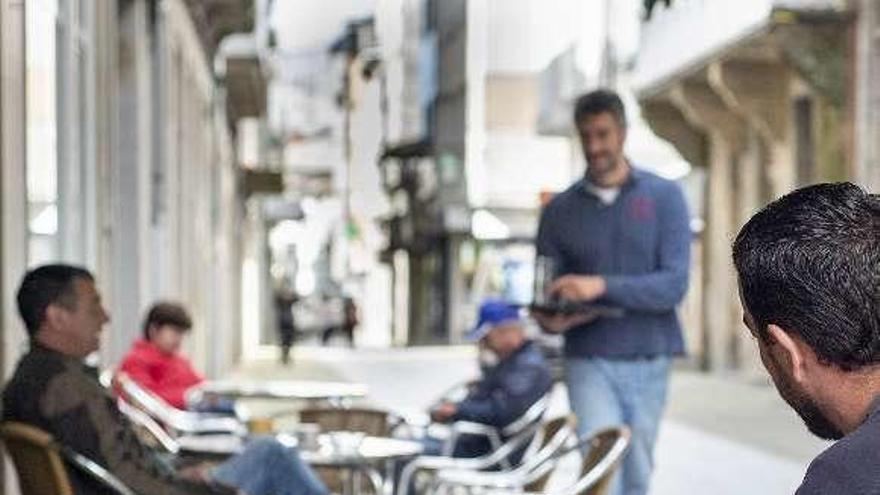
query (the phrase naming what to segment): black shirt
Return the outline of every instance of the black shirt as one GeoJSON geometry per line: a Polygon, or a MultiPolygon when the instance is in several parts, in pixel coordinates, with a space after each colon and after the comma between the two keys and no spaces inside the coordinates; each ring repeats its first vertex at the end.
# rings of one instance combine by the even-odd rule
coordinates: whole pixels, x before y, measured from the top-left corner
{"type": "Polygon", "coordinates": [[[823,452],[810,464],[802,484],[795,495],[839,494],[844,495],[857,495],[880,494],[880,396],[873,403],[866,419],[856,430],[835,443],[823,452]]]}

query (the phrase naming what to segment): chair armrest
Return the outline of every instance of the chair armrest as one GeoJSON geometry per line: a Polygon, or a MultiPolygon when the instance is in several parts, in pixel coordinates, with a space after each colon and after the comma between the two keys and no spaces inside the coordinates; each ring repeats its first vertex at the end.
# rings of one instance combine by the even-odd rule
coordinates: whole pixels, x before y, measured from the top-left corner
{"type": "Polygon", "coordinates": [[[489,442],[492,450],[496,450],[502,443],[496,428],[488,425],[467,421],[457,421],[451,424],[451,432],[450,436],[444,443],[442,453],[446,456],[452,456],[458,441],[461,436],[469,435],[470,436],[484,436],[489,442]]]}
{"type": "Polygon", "coordinates": [[[441,456],[420,456],[404,466],[398,482],[398,493],[404,495],[408,495],[409,493],[412,481],[419,472],[432,471],[437,471],[446,469],[453,470],[468,470],[478,472],[498,464],[498,455],[492,454],[474,458],[456,458],[441,456]]]}
{"type": "Polygon", "coordinates": [[[527,483],[525,473],[519,470],[494,472],[462,470],[457,469],[455,470],[442,470],[437,472],[436,483],[439,486],[447,486],[451,485],[500,489],[511,489],[520,488],[527,483]]]}
{"type": "Polygon", "coordinates": [[[92,460],[61,444],[57,444],[60,453],[65,460],[78,469],[84,472],[113,492],[119,495],[138,495],[130,489],[118,478],[105,468],[92,460]]]}
{"type": "Polygon", "coordinates": [[[451,424],[452,431],[461,435],[487,436],[496,433],[496,428],[484,424],[467,421],[457,421],[451,424]]]}
{"type": "Polygon", "coordinates": [[[225,433],[243,436],[248,434],[247,428],[240,422],[236,419],[228,416],[216,416],[182,411],[183,414],[178,415],[171,425],[174,429],[181,431],[183,433],[199,434],[218,433],[225,433]]]}

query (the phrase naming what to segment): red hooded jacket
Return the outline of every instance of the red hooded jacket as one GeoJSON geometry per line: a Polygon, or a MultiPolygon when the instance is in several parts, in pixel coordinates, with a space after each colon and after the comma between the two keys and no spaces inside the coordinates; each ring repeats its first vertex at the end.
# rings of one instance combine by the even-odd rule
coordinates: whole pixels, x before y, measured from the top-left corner
{"type": "Polygon", "coordinates": [[[167,354],[163,352],[151,342],[142,339],[137,341],[123,359],[119,370],[126,373],[130,378],[145,388],[151,391],[176,408],[185,409],[185,394],[188,389],[204,381],[204,377],[197,373],[186,358],[177,354],[167,354]]]}

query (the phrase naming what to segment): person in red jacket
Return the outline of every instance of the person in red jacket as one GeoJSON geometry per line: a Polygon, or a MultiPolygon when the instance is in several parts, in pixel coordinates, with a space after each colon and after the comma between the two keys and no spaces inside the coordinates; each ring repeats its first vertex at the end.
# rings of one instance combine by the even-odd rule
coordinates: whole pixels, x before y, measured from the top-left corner
{"type": "Polygon", "coordinates": [[[152,306],[148,312],[143,324],[143,338],[136,341],[123,359],[119,369],[140,385],[154,393],[176,408],[228,413],[234,413],[234,404],[230,400],[216,396],[204,397],[197,404],[188,404],[186,399],[187,393],[191,388],[203,382],[205,378],[195,370],[189,360],[179,353],[184,338],[193,325],[191,319],[184,306],[171,302],[161,302],[152,306]]]}

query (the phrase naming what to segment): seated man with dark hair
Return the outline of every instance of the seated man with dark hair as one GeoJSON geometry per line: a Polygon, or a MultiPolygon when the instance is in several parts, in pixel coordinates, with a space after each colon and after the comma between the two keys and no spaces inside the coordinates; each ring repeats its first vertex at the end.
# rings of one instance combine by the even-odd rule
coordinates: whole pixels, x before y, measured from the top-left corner
{"type": "Polygon", "coordinates": [[[189,360],[179,353],[185,335],[192,327],[191,317],[182,305],[171,302],[161,302],[152,306],[148,312],[142,327],[143,338],[135,342],[120,364],[119,371],[125,373],[133,380],[178,409],[190,409],[206,412],[234,413],[234,402],[223,397],[207,396],[193,404],[187,404],[186,397],[189,390],[203,382],[204,378],[194,369],[189,360]]]}
{"type": "MultiPolygon", "coordinates": [[[[489,299],[481,305],[477,325],[465,336],[472,341],[478,341],[482,349],[495,357],[498,363],[493,366],[484,368],[482,376],[464,399],[456,403],[446,402],[436,405],[431,412],[431,418],[436,422],[450,422],[460,420],[475,422],[501,429],[521,416],[550,390],[552,383],[550,370],[538,346],[526,337],[522,321],[517,308],[503,301],[489,299]]],[[[465,436],[457,445],[453,453],[454,457],[474,457],[485,453],[491,448],[485,438],[465,436]]],[[[426,438],[426,454],[441,454],[440,441],[426,438]]]]}
{"type": "Polygon", "coordinates": [[[846,494],[851,495],[874,495],[880,493],[880,310],[880,197],[850,183],[812,185],[787,194],[755,214],[740,231],[733,246],[733,260],[737,271],[744,323],[753,337],[763,363],[782,398],[800,415],[810,432],[822,438],[836,441],[811,462],[796,495],[846,494]]]}
{"type": "MultiPolygon", "coordinates": [[[[48,432],[60,443],[100,464],[141,495],[245,493],[251,495],[325,495],[327,490],[303,462],[294,449],[288,449],[272,438],[257,439],[249,443],[243,452],[212,468],[196,467],[177,471],[161,458],[157,452],[140,442],[130,423],[122,416],[113,397],[99,383],[95,371],[84,366],[83,359],[98,349],[103,325],[109,321],[92,275],[82,268],[59,264],[39,267],[26,274],[17,295],[19,311],[31,340],[30,350],[21,359],[13,376],[3,393],[3,420],[27,423],[48,432]]],[[[69,473],[76,493],[103,493],[97,482],[71,469],[69,473]]]]}

